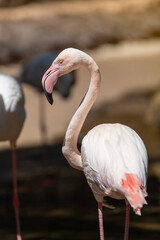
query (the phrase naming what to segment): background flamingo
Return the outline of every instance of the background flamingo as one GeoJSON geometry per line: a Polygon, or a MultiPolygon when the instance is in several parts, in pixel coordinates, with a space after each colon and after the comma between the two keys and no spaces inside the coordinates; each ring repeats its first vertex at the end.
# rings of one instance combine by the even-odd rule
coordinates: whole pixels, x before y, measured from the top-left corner
{"type": "Polygon", "coordinates": [[[13,176],[13,204],[15,211],[16,222],[17,230],[17,240],[21,240],[20,224],[19,217],[19,207],[18,192],[17,188],[16,171],[16,142],[19,135],[22,129],[25,118],[24,100],[24,96],[20,85],[15,79],[5,75],[0,74],[0,141],[9,141],[11,146],[12,154],[13,176]]]}
{"type": "Polygon", "coordinates": [[[58,77],[82,66],[87,67],[91,75],[91,79],[89,88],[83,100],[74,115],[69,125],[66,133],[62,150],[64,155],[71,166],[79,170],[83,171],[95,197],[98,203],[98,208],[100,232],[100,239],[104,240],[102,205],[106,205],[104,202],[104,197],[107,196],[118,199],[125,199],[126,203],[126,214],[124,240],[128,239],[129,219],[129,214],[130,204],[137,215],[141,215],[141,209],[146,202],[145,197],[147,196],[146,187],[147,161],[148,162],[147,152],[143,142],[134,130],[122,124],[102,124],[95,127],[91,130],[88,133],[82,140],[81,153],[77,150],[77,142],[79,134],[85,119],[89,111],[95,100],[100,87],[100,74],[98,66],[90,56],[80,50],[69,48],[61,52],[44,75],[42,79],[42,84],[47,98],[50,103],[53,104],[52,94],[53,88],[57,81],[58,77]]]}
{"type": "MultiPolygon", "coordinates": [[[[45,106],[43,100],[43,90],[41,82],[42,77],[44,73],[49,67],[53,61],[58,55],[58,53],[41,53],[32,58],[27,62],[23,64],[22,69],[20,75],[16,78],[21,81],[20,82],[28,84],[35,88],[39,94],[39,104],[40,112],[39,110],[40,115],[39,119],[40,121],[39,123],[42,137],[43,141],[43,144],[46,145],[47,133],[45,115],[45,106]]],[[[55,90],[64,98],[68,98],[70,94],[70,91],[76,80],[76,77],[75,72],[73,72],[61,77],[55,86],[55,90]]]]}

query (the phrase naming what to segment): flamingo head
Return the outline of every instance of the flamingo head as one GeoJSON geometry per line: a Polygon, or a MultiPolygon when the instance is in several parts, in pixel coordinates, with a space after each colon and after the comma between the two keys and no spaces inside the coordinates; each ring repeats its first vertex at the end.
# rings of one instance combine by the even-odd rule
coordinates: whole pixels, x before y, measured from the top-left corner
{"type": "Polygon", "coordinates": [[[46,97],[50,104],[53,104],[53,100],[52,95],[53,89],[59,77],[72,71],[76,69],[82,64],[83,64],[85,59],[84,57],[84,53],[81,51],[77,49],[71,48],[67,48],[61,52],[53,62],[50,67],[44,74],[42,80],[42,84],[46,97]]]}

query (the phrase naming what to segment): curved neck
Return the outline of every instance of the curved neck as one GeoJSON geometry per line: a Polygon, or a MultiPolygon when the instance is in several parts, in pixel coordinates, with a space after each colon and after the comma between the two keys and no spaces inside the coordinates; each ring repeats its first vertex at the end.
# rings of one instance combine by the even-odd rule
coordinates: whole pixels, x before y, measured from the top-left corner
{"type": "Polygon", "coordinates": [[[77,142],[80,131],[89,111],[91,108],[95,100],[100,87],[100,74],[99,69],[96,63],[88,56],[89,57],[88,62],[83,63],[83,65],[87,66],[87,67],[91,74],[91,78],[89,87],[87,93],[84,98],[82,102],[72,118],[68,127],[66,133],[62,150],[63,153],[66,158],[71,166],[77,169],[82,170],[83,170],[82,163],[81,155],[77,147],[77,142]]]}

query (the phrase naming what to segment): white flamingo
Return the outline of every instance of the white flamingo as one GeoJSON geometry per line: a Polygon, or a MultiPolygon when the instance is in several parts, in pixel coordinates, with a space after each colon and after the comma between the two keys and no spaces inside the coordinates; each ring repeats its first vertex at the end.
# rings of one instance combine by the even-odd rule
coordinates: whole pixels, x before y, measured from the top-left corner
{"type": "Polygon", "coordinates": [[[77,150],[77,140],[84,121],[89,111],[95,100],[100,87],[100,72],[98,67],[94,60],[88,55],[80,50],[69,48],[61,52],[44,75],[42,79],[42,83],[44,90],[49,102],[53,104],[52,94],[53,88],[57,81],[58,77],[82,66],[87,67],[91,75],[91,79],[89,88],[82,102],[73,116],[66,133],[62,150],[64,155],[71,166],[79,170],[83,171],[95,197],[98,203],[99,222],[100,230],[100,239],[104,240],[102,206],[104,203],[104,197],[109,196],[113,198],[126,200],[126,214],[124,240],[128,239],[129,219],[129,214],[130,204],[137,215],[141,215],[141,209],[146,202],[145,197],[147,196],[146,189],[146,178],[148,159],[146,149],[141,139],[133,129],[121,124],[102,124],[95,127],[91,130],[88,133],[82,140],[81,153],[77,150]]]}
{"type": "Polygon", "coordinates": [[[17,188],[16,171],[16,141],[21,131],[25,119],[24,98],[22,90],[19,83],[13,78],[10,77],[2,74],[0,74],[0,141],[9,141],[11,146],[12,153],[12,157],[13,179],[13,204],[15,212],[16,221],[17,233],[17,240],[21,240],[20,224],[19,215],[19,207],[18,192],[17,188]]]}

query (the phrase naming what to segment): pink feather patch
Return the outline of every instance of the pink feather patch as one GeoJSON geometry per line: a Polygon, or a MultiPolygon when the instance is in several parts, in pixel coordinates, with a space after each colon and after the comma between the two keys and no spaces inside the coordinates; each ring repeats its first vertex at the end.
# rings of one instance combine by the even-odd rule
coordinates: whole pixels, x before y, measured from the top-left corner
{"type": "Polygon", "coordinates": [[[143,207],[143,204],[147,204],[147,203],[144,197],[148,196],[144,188],[140,179],[136,174],[132,174],[126,173],[124,178],[122,180],[122,184],[121,182],[122,189],[123,187],[125,191],[125,195],[130,204],[138,215],[141,215],[140,209],[143,207]]]}

